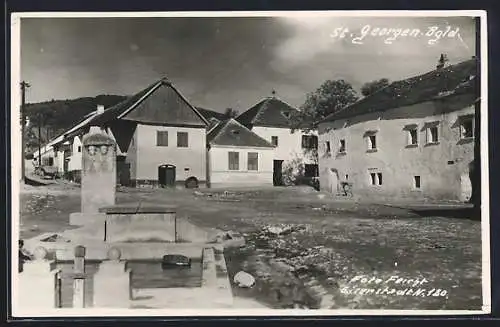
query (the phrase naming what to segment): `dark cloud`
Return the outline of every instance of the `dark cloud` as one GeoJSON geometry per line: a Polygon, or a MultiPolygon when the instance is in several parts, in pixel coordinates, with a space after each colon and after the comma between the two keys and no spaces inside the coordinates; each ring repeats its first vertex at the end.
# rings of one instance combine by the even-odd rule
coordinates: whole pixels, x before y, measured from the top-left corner
{"type": "Polygon", "coordinates": [[[282,98],[295,105],[300,105],[306,93],[315,89],[327,78],[344,78],[358,87],[368,80],[384,77],[394,79],[422,72],[432,68],[438,54],[445,49],[455,61],[470,56],[456,40],[449,40],[431,48],[422,43],[407,40],[398,45],[388,46],[372,40],[364,46],[353,46],[349,41],[333,42],[329,36],[333,28],[344,25],[359,29],[364,24],[374,24],[420,26],[451,23],[461,26],[466,43],[473,48],[473,25],[470,18],[428,18],[422,19],[324,18],[295,19],[264,17],[221,17],[171,18],[23,18],[21,24],[21,76],[33,85],[28,94],[28,102],[41,101],[53,98],[71,98],[101,94],[130,94],[136,92],[163,76],[169,77],[194,104],[223,111],[228,106],[242,111],[275,89],[282,98]]]}

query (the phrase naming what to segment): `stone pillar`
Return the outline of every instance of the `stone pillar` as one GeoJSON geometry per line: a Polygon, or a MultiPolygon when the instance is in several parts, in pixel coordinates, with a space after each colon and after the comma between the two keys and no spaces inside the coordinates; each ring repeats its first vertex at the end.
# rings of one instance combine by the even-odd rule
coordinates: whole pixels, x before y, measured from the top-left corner
{"type": "Polygon", "coordinates": [[[97,127],[92,127],[88,134],[84,135],[82,143],[83,144],[82,163],[81,198],[81,212],[84,214],[98,213],[99,208],[114,205],[115,201],[116,175],[116,144],[114,140],[104,132],[97,127]]]}
{"type": "Polygon", "coordinates": [[[19,277],[19,304],[24,310],[51,309],[58,307],[60,303],[60,295],[57,287],[60,276],[60,269],[52,269],[54,265],[54,261],[46,260],[47,250],[42,247],[37,247],[34,252],[35,259],[24,263],[23,271],[19,277]]]}
{"type": "Polygon", "coordinates": [[[107,253],[108,260],[104,261],[100,264],[99,269],[94,276],[94,301],[93,308],[129,308],[132,297],[131,278],[131,271],[126,269],[125,262],[120,260],[121,256],[120,250],[116,248],[111,248],[107,253]]]}

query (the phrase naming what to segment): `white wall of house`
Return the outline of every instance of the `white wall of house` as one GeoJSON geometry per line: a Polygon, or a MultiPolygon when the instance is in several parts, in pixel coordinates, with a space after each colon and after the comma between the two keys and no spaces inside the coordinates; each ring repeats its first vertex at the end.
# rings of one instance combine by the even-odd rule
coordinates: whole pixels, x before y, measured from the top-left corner
{"type": "Polygon", "coordinates": [[[57,167],[59,173],[63,173],[64,171],[64,151],[59,150],[56,154],[57,154],[55,158],[55,164],[57,167]]]}
{"type": "Polygon", "coordinates": [[[298,158],[303,160],[304,163],[309,164],[315,163],[313,159],[309,155],[305,154],[304,150],[302,147],[302,135],[318,135],[317,131],[312,131],[309,133],[304,133],[297,129],[293,134],[289,128],[281,128],[269,127],[253,126],[252,131],[272,144],[272,140],[273,136],[277,136],[278,140],[278,144],[274,151],[274,160],[284,160],[285,163],[298,158]]]}
{"type": "Polygon", "coordinates": [[[131,179],[138,181],[146,180],[156,182],[158,179],[158,167],[165,164],[170,164],[176,166],[176,181],[184,181],[190,177],[194,177],[200,182],[206,182],[206,128],[200,128],[179,127],[146,125],[138,124],[134,134],[132,143],[129,148],[126,161],[131,164],[131,179]],[[157,131],[163,131],[168,132],[168,146],[157,146],[157,131]],[[186,132],[188,135],[188,147],[177,147],[177,132],[186,132]]]}
{"type": "Polygon", "coordinates": [[[226,187],[233,186],[237,187],[256,186],[273,186],[273,166],[274,148],[240,147],[215,145],[210,148],[208,152],[209,168],[209,179],[210,187],[226,187]],[[248,152],[258,153],[258,170],[248,170],[248,152]],[[238,170],[229,170],[229,152],[239,152],[238,170]]]}
{"type": "Polygon", "coordinates": [[[71,150],[71,156],[69,157],[68,170],[70,171],[81,170],[82,168],[82,143],[80,137],[76,136],[75,136],[72,143],[71,150]]]}
{"type": "MultiPolygon", "coordinates": [[[[320,184],[323,190],[335,193],[340,181],[348,180],[353,183],[353,194],[361,196],[378,196],[394,198],[426,198],[440,200],[466,200],[471,194],[471,187],[469,177],[469,164],[474,160],[474,137],[464,137],[460,121],[465,117],[473,117],[475,109],[472,105],[443,113],[438,102],[427,102],[409,106],[320,124],[319,151],[319,162],[320,184]],[[376,149],[369,150],[366,134],[369,130],[376,133],[376,149]],[[429,126],[438,126],[438,142],[430,143],[428,137],[429,126]],[[416,129],[417,137],[417,144],[410,145],[408,127],[416,129]],[[381,174],[383,182],[379,183],[377,175],[373,186],[371,173],[381,174]],[[339,152],[340,140],[345,140],[345,153],[339,152]],[[326,151],[326,142],[330,142],[330,153],[326,151]],[[416,185],[415,179],[418,175],[420,185],[416,185]]],[[[456,97],[455,101],[460,104],[460,98],[456,97]]]]}

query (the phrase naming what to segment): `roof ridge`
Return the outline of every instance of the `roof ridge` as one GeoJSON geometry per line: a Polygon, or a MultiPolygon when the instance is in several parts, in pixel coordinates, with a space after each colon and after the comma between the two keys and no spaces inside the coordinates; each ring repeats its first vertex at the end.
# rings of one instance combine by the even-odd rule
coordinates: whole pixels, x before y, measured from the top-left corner
{"type": "MultiPolygon", "coordinates": [[[[366,101],[368,99],[399,82],[403,82],[421,77],[422,77],[421,81],[427,80],[435,76],[438,72],[449,71],[452,69],[450,68],[466,63],[475,59],[470,59],[451,65],[450,65],[441,69],[437,69],[431,70],[425,73],[406,78],[391,82],[390,84],[359,100],[337,111],[330,114],[323,119],[318,122],[325,121],[334,116],[340,113],[345,111],[353,106],[366,101]]],[[[407,90],[404,94],[408,93],[412,90],[407,90]]]]}
{"type": "Polygon", "coordinates": [[[180,93],[180,92],[175,86],[172,82],[168,81],[164,81],[167,82],[172,89],[181,97],[181,99],[185,101],[186,103],[203,121],[208,127],[209,123],[208,121],[196,108],[196,107],[191,104],[184,95],[180,93]]]}
{"type": "Polygon", "coordinates": [[[253,118],[252,117],[251,123],[254,124],[257,119],[267,107],[267,104],[270,99],[271,98],[267,97],[265,98],[264,98],[255,105],[258,106],[259,106],[257,111],[253,118]]]}
{"type": "MultiPolygon", "coordinates": [[[[145,94],[122,113],[116,117],[119,119],[125,116],[138,106],[145,99],[161,86],[163,82],[163,79],[161,79],[144,89],[143,90],[143,91],[149,88],[150,88],[145,94]]],[[[127,102],[127,99],[123,100],[127,102]]],[[[112,106],[110,109],[113,108],[112,106]]]]}
{"type": "Polygon", "coordinates": [[[215,126],[216,127],[222,125],[220,128],[213,137],[210,143],[212,143],[217,140],[217,139],[227,127],[230,120],[231,119],[227,119],[220,122],[220,123],[215,126]]]}

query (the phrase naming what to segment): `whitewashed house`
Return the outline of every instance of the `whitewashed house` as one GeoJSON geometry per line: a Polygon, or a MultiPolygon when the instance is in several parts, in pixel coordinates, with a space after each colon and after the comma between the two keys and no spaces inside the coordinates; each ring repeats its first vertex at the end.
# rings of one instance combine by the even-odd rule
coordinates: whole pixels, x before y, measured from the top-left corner
{"type": "Polygon", "coordinates": [[[229,119],[219,123],[210,130],[207,135],[208,165],[207,169],[208,173],[208,183],[209,187],[248,187],[273,186],[273,168],[274,146],[233,119],[229,119]]]}
{"type": "Polygon", "coordinates": [[[440,67],[421,75],[394,82],[385,88],[326,118],[319,126],[321,144],[319,158],[321,189],[334,193],[342,192],[344,186],[351,184],[353,194],[357,196],[397,199],[419,199],[467,201],[474,195],[474,160],[476,151],[475,134],[479,113],[478,101],[479,97],[477,60],[473,59],[444,68],[440,67]]]}
{"type": "Polygon", "coordinates": [[[317,159],[314,154],[318,144],[317,130],[307,133],[297,130],[292,132],[290,124],[290,116],[298,110],[285,102],[273,96],[264,99],[238,116],[236,120],[256,134],[268,141],[275,147],[273,159],[273,178],[275,186],[283,184],[283,172],[288,166],[300,163],[303,165],[305,177],[314,177],[318,176],[318,170],[317,159]]]}

